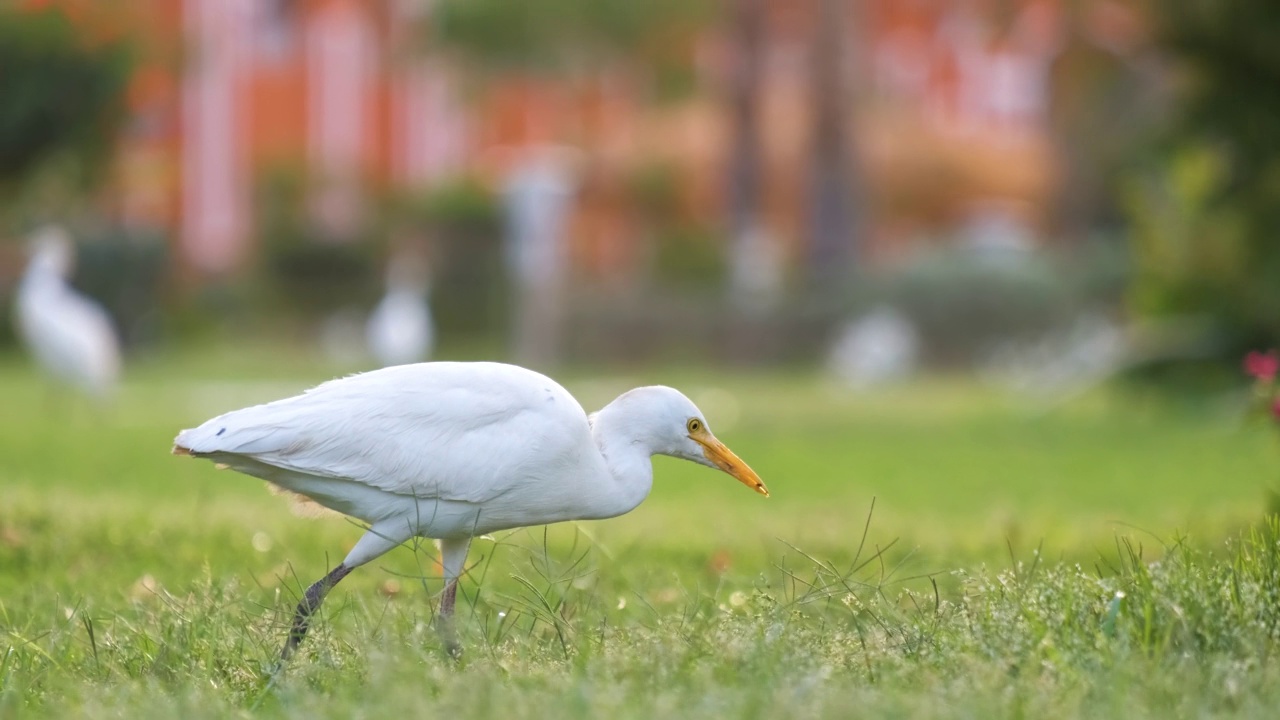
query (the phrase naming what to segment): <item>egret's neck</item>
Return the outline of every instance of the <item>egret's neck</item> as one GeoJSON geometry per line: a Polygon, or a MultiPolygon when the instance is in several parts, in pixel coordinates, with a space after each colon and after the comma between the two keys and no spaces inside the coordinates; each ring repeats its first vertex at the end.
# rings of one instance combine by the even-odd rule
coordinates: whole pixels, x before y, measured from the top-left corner
{"type": "Polygon", "coordinates": [[[651,491],[653,475],[651,456],[655,453],[643,436],[637,433],[637,424],[624,409],[611,404],[594,415],[592,423],[592,435],[603,458],[612,481],[607,498],[602,499],[600,518],[611,517],[629,512],[641,503],[651,491]]]}
{"type": "Polygon", "coordinates": [[[417,300],[418,299],[425,298],[428,294],[426,288],[418,285],[406,284],[401,284],[397,285],[388,286],[387,295],[417,300]]]}
{"type": "Polygon", "coordinates": [[[46,268],[33,268],[24,274],[19,284],[20,293],[29,296],[60,292],[67,286],[64,278],[53,271],[46,268]]]}

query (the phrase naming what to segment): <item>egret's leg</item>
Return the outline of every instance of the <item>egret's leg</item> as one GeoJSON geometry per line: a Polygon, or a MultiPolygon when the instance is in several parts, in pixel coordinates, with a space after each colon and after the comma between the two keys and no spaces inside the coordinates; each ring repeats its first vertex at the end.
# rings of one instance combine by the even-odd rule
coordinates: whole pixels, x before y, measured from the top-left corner
{"type": "Polygon", "coordinates": [[[454,614],[459,579],[465,567],[465,563],[471,539],[469,538],[444,540],[440,540],[441,560],[445,584],[440,604],[440,616],[439,629],[451,656],[457,657],[462,651],[455,637],[452,619],[454,614]]]}
{"type": "Polygon", "coordinates": [[[440,540],[441,560],[445,583],[445,587],[441,602],[440,613],[443,617],[452,617],[455,607],[458,581],[465,567],[465,563],[471,538],[440,540]]]}
{"type": "Polygon", "coordinates": [[[389,521],[372,526],[356,544],[344,560],[326,576],[309,587],[296,608],[293,624],[281,655],[281,661],[287,660],[303,640],[308,630],[311,617],[319,607],[330,590],[357,567],[378,557],[404,542],[412,534],[409,526],[404,522],[389,521]]]}
{"type": "Polygon", "coordinates": [[[344,563],[339,565],[323,578],[311,585],[304,594],[296,609],[292,626],[284,647],[281,652],[281,660],[287,660],[304,638],[308,630],[311,617],[321,604],[329,591],[353,570],[344,563]]]}
{"type": "Polygon", "coordinates": [[[455,608],[456,601],[457,581],[455,580],[447,583],[444,589],[442,599],[440,605],[440,613],[443,618],[451,618],[455,608]]]}

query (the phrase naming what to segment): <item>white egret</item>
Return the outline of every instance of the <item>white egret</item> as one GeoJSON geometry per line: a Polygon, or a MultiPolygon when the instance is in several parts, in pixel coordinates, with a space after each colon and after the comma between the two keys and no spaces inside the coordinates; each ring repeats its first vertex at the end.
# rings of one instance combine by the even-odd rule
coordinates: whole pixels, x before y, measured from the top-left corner
{"type": "Polygon", "coordinates": [[[65,231],[55,226],[47,226],[37,231],[32,238],[32,258],[20,282],[16,299],[16,320],[21,339],[41,367],[58,381],[68,383],[96,396],[107,395],[114,386],[121,368],[118,342],[109,317],[102,307],[70,286],[67,281],[74,259],[73,246],[65,231]]]}
{"type": "Polygon", "coordinates": [[[424,278],[425,272],[411,255],[393,261],[388,270],[386,294],[369,317],[366,326],[366,341],[371,354],[383,366],[399,365],[423,361],[429,358],[434,348],[435,332],[428,301],[428,287],[424,278]]]}
{"type": "Polygon", "coordinates": [[[632,389],[590,416],[562,386],[537,372],[507,364],[436,362],[390,367],[327,382],[297,396],[227,413],[177,435],[173,453],[207,458],[369,524],[369,528],[340,564],[308,588],[298,606],[282,655],[286,659],[305,636],[310,618],[330,589],[351,571],[416,536],[439,539],[445,584],[440,611],[446,623],[452,612],[471,537],[500,530],[579,519],[600,519],[622,515],[639,505],[651,490],[653,454],[672,455],[722,470],[763,495],[769,493],[756,473],[714,436],[700,410],[680,392],[662,385],[632,389]]]}
{"type": "Polygon", "coordinates": [[[828,366],[843,381],[856,387],[865,388],[905,378],[916,369],[921,349],[921,341],[919,333],[909,317],[891,306],[882,305],[846,325],[840,332],[829,354],[828,366]]]}

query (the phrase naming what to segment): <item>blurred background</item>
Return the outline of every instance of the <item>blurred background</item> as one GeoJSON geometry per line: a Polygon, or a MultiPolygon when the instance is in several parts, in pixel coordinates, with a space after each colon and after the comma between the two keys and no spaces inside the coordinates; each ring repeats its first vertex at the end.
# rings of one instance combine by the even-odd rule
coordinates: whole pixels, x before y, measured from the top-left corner
{"type": "Polygon", "coordinates": [[[129,357],[156,348],[232,337],[283,340],[341,357],[360,353],[361,324],[385,292],[390,262],[428,299],[436,355],[509,358],[537,366],[678,361],[832,367],[853,382],[875,382],[919,367],[976,369],[1020,382],[1055,359],[1080,357],[1035,383],[1060,382],[1127,363],[1229,357],[1276,337],[1280,316],[1280,244],[1271,236],[1280,212],[1280,109],[1271,89],[1280,69],[1268,35],[1280,16],[1261,0],[1218,4],[1193,0],[693,1],[560,0],[535,4],[506,0],[29,0],[5,2],[0,13],[2,220],[0,282],[11,298],[27,260],[25,237],[48,222],[65,227],[79,249],[71,284],[104,305],[129,357]]]}
{"type": "MultiPolygon", "coordinates": [[[[479,683],[460,685],[387,648],[429,646],[424,600],[440,590],[439,570],[417,550],[393,552],[347,580],[328,604],[343,629],[310,641],[323,659],[300,685],[316,689],[263,711],[333,713],[332,698],[379,696],[394,663],[415,708],[453,686],[494,707],[613,707],[640,692],[671,712],[664,680],[751,678],[752,692],[726,705],[722,689],[700,695],[691,708],[808,707],[830,673],[874,688],[933,683],[938,708],[964,707],[946,677],[992,679],[992,707],[1131,708],[1123,679],[1141,677],[1168,717],[1268,706],[1248,688],[1275,686],[1253,670],[1269,649],[1249,597],[1276,598],[1262,571],[1185,603],[1227,574],[1153,585],[1144,563],[1160,558],[1200,578],[1179,547],[1214,547],[1280,512],[1280,406],[1270,406],[1280,355],[1243,356],[1280,344],[1280,3],[1275,0],[0,0],[0,656],[0,712],[41,696],[58,716],[137,716],[244,712],[300,593],[362,535],[342,519],[303,522],[257,481],[168,453],[175,433],[232,409],[282,398],[344,373],[424,359],[512,361],[550,374],[593,411],[636,384],[668,384],[684,391],[773,492],[767,500],[696,464],[657,457],[652,496],[620,518],[501,533],[473,545],[468,627],[498,651],[507,611],[533,634],[544,607],[581,631],[572,662],[559,619],[546,621],[533,652],[476,652],[479,683]],[[823,644],[790,630],[797,577],[829,564],[910,614],[826,596],[859,630],[822,621],[823,644]],[[668,646],[624,641],[644,662],[618,654],[612,628],[670,628],[668,646]],[[1140,577],[1133,606],[1107,584],[1067,583],[1091,575],[1140,577]],[[1222,703],[1198,705],[1182,668],[1194,667],[1222,703]],[[613,656],[641,670],[610,670],[600,692],[587,668],[613,656]],[[959,617],[977,640],[947,640],[936,618],[959,617]],[[951,600],[1000,595],[1004,615],[951,600]],[[500,685],[534,690],[534,702],[505,703],[500,685]],[[1079,563],[1041,583],[1040,561],[1079,563]],[[749,616],[757,625],[720,625],[715,609],[749,616]],[[955,568],[1009,568],[990,583],[955,568]],[[769,661],[795,668],[785,681],[769,681],[769,661]],[[139,697],[137,712],[114,709],[122,697],[139,697]],[[703,663],[724,647],[729,666],[703,663]]],[[[1272,530],[1219,557],[1237,569],[1272,530]]]]}
{"type": "MultiPolygon", "coordinates": [[[[1270,481],[1273,449],[1261,430],[1236,435],[1249,396],[1238,358],[1280,338],[1280,70],[1280,10],[1266,0],[649,0],[7,0],[0,9],[0,313],[0,378],[25,420],[14,418],[5,477],[35,487],[90,486],[104,466],[150,492],[214,485],[198,467],[176,469],[162,451],[174,431],[240,405],[272,399],[344,372],[428,358],[510,360],[555,374],[592,410],[635,383],[680,385],[769,483],[797,536],[829,531],[836,545],[876,493],[904,516],[971,514],[994,548],[1014,524],[1074,507],[1080,517],[1184,519],[1214,506],[1234,519],[1253,516],[1270,481]],[[123,378],[115,406],[71,427],[113,428],[94,464],[57,470],[68,410],[31,383],[37,367],[103,397],[123,378]]],[[[700,482],[644,528],[722,501],[725,487],[700,482]]],[[[721,524],[765,517],[737,495],[721,524]]]]}

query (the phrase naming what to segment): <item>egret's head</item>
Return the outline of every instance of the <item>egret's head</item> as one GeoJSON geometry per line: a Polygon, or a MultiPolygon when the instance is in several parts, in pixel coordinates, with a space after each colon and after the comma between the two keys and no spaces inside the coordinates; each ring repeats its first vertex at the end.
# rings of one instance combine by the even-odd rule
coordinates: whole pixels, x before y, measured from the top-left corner
{"type": "Polygon", "coordinates": [[[74,247],[70,237],[64,229],[55,225],[47,225],[36,229],[28,238],[28,251],[31,258],[29,268],[30,272],[57,276],[64,278],[70,275],[74,262],[74,247]]]}
{"type": "Polygon", "coordinates": [[[631,416],[631,429],[639,435],[637,439],[648,443],[655,453],[681,458],[722,470],[749,487],[766,496],[770,494],[757,474],[711,432],[705,417],[695,404],[677,390],[663,386],[635,388],[614,401],[631,416]]]}

